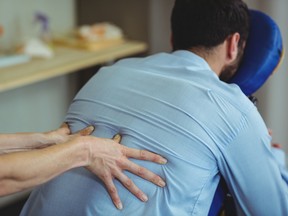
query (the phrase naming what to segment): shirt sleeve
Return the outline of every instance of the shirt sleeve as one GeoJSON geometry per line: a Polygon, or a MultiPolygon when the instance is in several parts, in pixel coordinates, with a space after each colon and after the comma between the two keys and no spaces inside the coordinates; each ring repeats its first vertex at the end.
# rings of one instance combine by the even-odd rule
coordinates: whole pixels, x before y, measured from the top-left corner
{"type": "Polygon", "coordinates": [[[280,166],[271,150],[271,138],[269,135],[265,125],[260,117],[255,119],[256,118],[244,117],[239,128],[238,134],[232,141],[221,149],[221,156],[218,161],[220,171],[224,178],[231,193],[234,198],[239,215],[259,215],[263,216],[268,215],[288,215],[288,197],[287,170],[282,166],[280,166]]]}

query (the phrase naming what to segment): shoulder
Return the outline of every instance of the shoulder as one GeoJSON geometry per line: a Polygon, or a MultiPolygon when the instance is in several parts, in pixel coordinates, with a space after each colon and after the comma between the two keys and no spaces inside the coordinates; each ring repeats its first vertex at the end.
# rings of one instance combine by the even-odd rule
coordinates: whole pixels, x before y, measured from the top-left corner
{"type": "Polygon", "coordinates": [[[267,128],[257,108],[249,99],[246,95],[244,95],[238,86],[233,84],[229,84],[221,83],[219,86],[208,92],[211,101],[213,102],[215,110],[213,117],[216,121],[217,118],[219,124],[215,126],[217,134],[216,136],[223,141],[221,142],[228,144],[240,134],[244,131],[249,131],[254,137],[253,133],[256,136],[262,134],[262,135],[267,133],[267,128]],[[219,133],[219,129],[224,132],[218,137],[219,133]],[[225,139],[221,139],[225,137],[225,139]]]}
{"type": "Polygon", "coordinates": [[[162,53],[158,53],[143,57],[134,57],[122,59],[113,64],[112,67],[125,66],[129,66],[129,67],[133,66],[137,66],[140,64],[145,65],[154,65],[161,64],[161,63],[165,64],[170,63],[168,64],[173,64],[177,58],[177,56],[176,56],[171,53],[161,52],[162,53]]]}
{"type": "Polygon", "coordinates": [[[252,114],[252,115],[258,113],[257,107],[254,104],[241,90],[239,86],[235,84],[228,84],[224,82],[220,81],[219,81],[213,92],[213,94],[219,98],[220,100],[222,99],[225,101],[237,110],[245,115],[252,114]]]}

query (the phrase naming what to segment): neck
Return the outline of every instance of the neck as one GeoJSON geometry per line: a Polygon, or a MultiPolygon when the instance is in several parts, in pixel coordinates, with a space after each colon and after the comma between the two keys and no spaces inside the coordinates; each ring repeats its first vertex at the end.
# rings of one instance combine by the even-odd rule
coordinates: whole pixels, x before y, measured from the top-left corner
{"type": "Polygon", "coordinates": [[[198,48],[192,48],[188,50],[190,51],[201,57],[207,62],[214,73],[216,73],[217,76],[220,76],[220,74],[224,65],[222,60],[221,60],[223,57],[222,53],[222,49],[221,45],[211,49],[202,48],[196,47],[198,48]]]}

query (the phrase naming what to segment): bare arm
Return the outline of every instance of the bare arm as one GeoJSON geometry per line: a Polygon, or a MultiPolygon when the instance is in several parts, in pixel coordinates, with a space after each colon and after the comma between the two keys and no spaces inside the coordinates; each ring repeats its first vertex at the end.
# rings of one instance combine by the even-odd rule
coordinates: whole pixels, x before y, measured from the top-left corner
{"type": "MultiPolygon", "coordinates": [[[[120,140],[120,135],[116,136],[114,140],[80,135],[89,135],[92,131],[94,127],[89,127],[79,132],[75,135],[70,135],[67,142],[43,148],[43,145],[37,145],[37,139],[38,135],[34,137],[35,134],[25,134],[31,137],[36,145],[31,148],[41,146],[41,149],[13,153],[0,155],[0,196],[9,194],[33,187],[46,182],[58,175],[73,168],[84,166],[99,177],[105,184],[114,204],[117,208],[121,209],[122,205],[116,188],[113,182],[114,178],[118,179],[126,188],[142,201],[147,201],[147,196],[123,173],[123,169],[135,174],[162,187],[165,186],[165,182],[157,175],[146,169],[130,161],[129,158],[133,158],[141,160],[149,160],[161,164],[165,164],[166,160],[160,156],[147,151],[132,149],[119,144],[120,140]]],[[[21,136],[28,140],[27,144],[31,143],[24,133],[19,135],[15,140],[18,142],[21,136]]],[[[22,146],[27,150],[25,145],[22,146]]]]}
{"type": "Polygon", "coordinates": [[[58,143],[62,143],[68,141],[69,137],[70,131],[67,125],[68,124],[64,124],[58,129],[53,131],[42,133],[24,133],[4,134],[0,134],[0,155],[4,153],[8,153],[22,151],[28,151],[33,149],[42,148],[58,143]]]}
{"type": "Polygon", "coordinates": [[[80,142],[78,143],[73,140],[63,144],[56,145],[43,149],[7,154],[0,156],[0,195],[6,195],[36,186],[43,183],[64,172],[75,167],[87,165],[88,161],[88,150],[82,147],[80,142]]]}
{"type": "Polygon", "coordinates": [[[91,134],[94,129],[95,128],[90,126],[73,135],[69,135],[70,131],[68,125],[64,124],[58,130],[45,133],[30,133],[4,134],[0,135],[0,141],[2,152],[14,152],[0,155],[0,196],[16,192],[36,186],[43,183],[64,172],[75,167],[83,166],[87,165],[89,148],[88,150],[80,138],[91,134]],[[62,144],[56,145],[58,142],[62,142],[62,144]]]}

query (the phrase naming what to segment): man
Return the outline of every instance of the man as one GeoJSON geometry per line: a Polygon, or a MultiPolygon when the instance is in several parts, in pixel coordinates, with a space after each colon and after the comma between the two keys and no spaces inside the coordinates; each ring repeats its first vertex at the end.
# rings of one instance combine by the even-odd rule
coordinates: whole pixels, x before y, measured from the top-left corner
{"type": "Polygon", "coordinates": [[[161,53],[144,58],[135,58],[123,60],[110,67],[102,68],[77,95],[70,108],[66,119],[73,131],[90,124],[98,126],[94,136],[107,137],[119,132],[122,136],[122,142],[125,146],[146,149],[164,156],[170,162],[160,167],[145,161],[137,163],[166,178],[166,188],[159,188],[138,178],[139,177],[126,173],[132,180],[144,188],[149,198],[148,203],[143,203],[128,194],[119,183],[115,181],[124,208],[120,211],[112,207],[104,185],[100,181],[82,170],[76,170],[65,174],[34,191],[20,215],[63,215],[161,215],[166,216],[207,215],[216,189],[222,175],[234,199],[239,215],[288,215],[288,193],[287,184],[281,176],[285,171],[279,167],[271,152],[268,131],[256,108],[247,98],[236,85],[225,83],[219,79],[227,80],[233,75],[239,64],[248,35],[249,19],[247,6],[240,0],[176,0],[171,16],[173,53],[161,53]]]}

